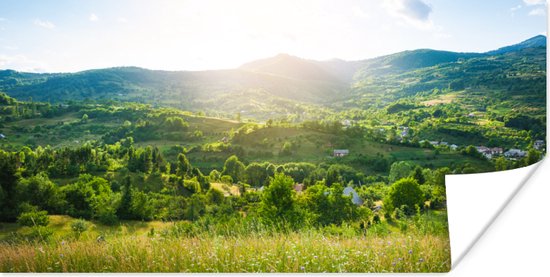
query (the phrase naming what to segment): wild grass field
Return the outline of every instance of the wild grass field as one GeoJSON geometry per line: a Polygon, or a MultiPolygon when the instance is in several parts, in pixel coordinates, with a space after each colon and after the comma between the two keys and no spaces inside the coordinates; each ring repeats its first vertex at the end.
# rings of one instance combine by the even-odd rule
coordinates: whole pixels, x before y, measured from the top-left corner
{"type": "Polygon", "coordinates": [[[257,225],[253,233],[237,227],[230,231],[228,226],[218,226],[197,230],[177,228],[180,223],[172,222],[138,222],[126,221],[117,226],[105,226],[95,221],[90,229],[77,236],[71,229],[72,218],[65,216],[51,216],[50,227],[54,228],[55,234],[45,241],[11,243],[8,239],[13,233],[22,232],[17,227],[4,224],[0,230],[0,271],[5,272],[305,272],[447,272],[450,268],[450,253],[448,237],[444,228],[427,230],[424,222],[381,223],[366,230],[359,230],[350,226],[324,228],[320,230],[310,229],[293,232],[272,232],[257,225]]]}

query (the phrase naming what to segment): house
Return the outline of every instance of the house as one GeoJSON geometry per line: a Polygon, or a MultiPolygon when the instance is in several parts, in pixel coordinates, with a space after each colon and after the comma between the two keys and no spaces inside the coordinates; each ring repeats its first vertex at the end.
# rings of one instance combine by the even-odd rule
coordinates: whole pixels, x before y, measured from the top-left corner
{"type": "MultiPolygon", "coordinates": [[[[351,196],[351,200],[353,204],[358,205],[358,206],[363,204],[363,201],[356,191],[355,191],[353,187],[349,186],[345,188],[344,189],[342,193],[343,196],[351,196]]],[[[327,190],[323,192],[324,197],[325,196],[327,196],[331,194],[331,190],[327,190]]]]}
{"type": "Polygon", "coordinates": [[[491,151],[493,155],[502,155],[503,153],[503,148],[497,147],[493,147],[495,148],[490,148],[491,151]]]}
{"type": "Polygon", "coordinates": [[[223,137],[220,141],[224,143],[228,143],[229,141],[230,140],[226,137],[223,137]]]}
{"type": "Polygon", "coordinates": [[[358,205],[362,205],[363,203],[363,201],[356,191],[355,191],[353,187],[349,186],[345,188],[344,187],[343,194],[345,196],[350,196],[351,194],[351,200],[353,204],[358,205]]]}
{"type": "Polygon", "coordinates": [[[452,144],[449,146],[451,150],[456,151],[458,149],[458,145],[454,144],[452,144]]]}
{"type": "Polygon", "coordinates": [[[438,146],[439,145],[439,141],[429,141],[430,144],[434,146],[438,146]]]}
{"type": "Polygon", "coordinates": [[[4,134],[0,134],[0,139],[5,139],[6,137],[4,134]]]}
{"type": "Polygon", "coordinates": [[[408,136],[409,132],[409,127],[402,127],[401,136],[402,137],[408,136]]]}
{"type": "Polygon", "coordinates": [[[441,144],[440,145],[444,146],[448,146],[449,145],[448,142],[443,141],[439,143],[441,144]]]}
{"type": "Polygon", "coordinates": [[[488,159],[491,159],[493,155],[491,149],[485,146],[475,146],[476,150],[488,159]]]}
{"type": "Polygon", "coordinates": [[[349,154],[349,150],[347,149],[336,149],[334,150],[333,151],[333,156],[336,157],[341,157],[345,156],[349,154]]]}
{"type": "Polygon", "coordinates": [[[533,145],[533,147],[537,150],[544,150],[545,146],[545,142],[542,140],[536,140],[533,145]]]}
{"type": "Polygon", "coordinates": [[[508,151],[504,153],[504,156],[508,158],[520,158],[525,157],[527,153],[526,152],[519,149],[509,149],[508,151]]]}
{"type": "Polygon", "coordinates": [[[293,185],[293,189],[298,193],[301,193],[304,189],[304,184],[300,183],[295,184],[293,185]]]}
{"type": "Polygon", "coordinates": [[[344,127],[348,127],[352,126],[352,121],[347,119],[345,120],[344,120],[341,122],[344,127]]]}

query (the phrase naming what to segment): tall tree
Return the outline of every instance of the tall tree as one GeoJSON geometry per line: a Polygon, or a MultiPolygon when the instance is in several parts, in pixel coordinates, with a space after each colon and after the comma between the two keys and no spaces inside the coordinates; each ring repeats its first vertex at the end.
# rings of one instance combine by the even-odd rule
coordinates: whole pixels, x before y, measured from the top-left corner
{"type": "Polygon", "coordinates": [[[177,160],[176,175],[177,175],[181,177],[189,176],[191,173],[192,167],[185,154],[181,153],[180,153],[177,158],[177,160]]]}
{"type": "Polygon", "coordinates": [[[119,206],[117,210],[117,214],[119,218],[124,219],[131,219],[132,217],[132,212],[131,214],[132,206],[132,183],[131,178],[129,175],[125,177],[122,188],[122,192],[121,201],[119,206]]]}
{"type": "Polygon", "coordinates": [[[230,156],[225,162],[223,170],[222,175],[228,175],[232,177],[234,183],[235,182],[244,181],[245,167],[243,163],[239,161],[238,157],[235,155],[230,156]]]}

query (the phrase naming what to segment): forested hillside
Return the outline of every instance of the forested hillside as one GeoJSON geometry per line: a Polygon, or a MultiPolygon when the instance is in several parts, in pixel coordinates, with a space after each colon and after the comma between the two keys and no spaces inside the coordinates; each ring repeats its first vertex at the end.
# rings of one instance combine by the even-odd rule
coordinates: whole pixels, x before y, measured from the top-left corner
{"type": "Polygon", "coordinates": [[[129,67],[92,70],[75,73],[49,74],[22,73],[9,70],[0,71],[0,90],[18,99],[58,103],[85,100],[99,101],[117,100],[147,103],[159,106],[169,106],[231,117],[240,112],[243,117],[264,120],[292,116],[309,117],[303,113],[311,109],[326,108],[336,112],[353,107],[365,108],[374,107],[381,108],[392,102],[409,97],[414,101],[415,97],[454,93],[466,96],[474,94],[491,99],[497,109],[512,105],[505,102],[513,97],[513,106],[540,108],[544,106],[545,92],[546,36],[537,36],[519,44],[484,53],[459,53],[426,49],[407,51],[367,60],[355,61],[332,60],[328,61],[314,61],[283,54],[267,59],[250,62],[236,69],[192,72],[188,71],[171,72],[129,67]]]}

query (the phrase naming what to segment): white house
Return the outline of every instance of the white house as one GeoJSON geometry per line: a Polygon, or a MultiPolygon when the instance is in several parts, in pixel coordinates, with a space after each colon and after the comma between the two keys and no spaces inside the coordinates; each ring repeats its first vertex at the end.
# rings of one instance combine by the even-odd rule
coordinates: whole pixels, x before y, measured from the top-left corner
{"type": "Polygon", "coordinates": [[[491,148],[484,146],[476,146],[477,151],[482,154],[487,158],[490,159],[494,156],[503,154],[503,149],[499,147],[495,147],[491,148]]]}
{"type": "Polygon", "coordinates": [[[362,205],[363,203],[363,201],[356,191],[355,191],[353,187],[349,186],[345,188],[344,187],[343,194],[345,196],[350,196],[351,194],[352,199],[351,199],[353,204],[358,205],[362,205]]]}
{"type": "Polygon", "coordinates": [[[533,145],[533,147],[537,150],[543,150],[545,146],[545,142],[542,140],[536,140],[533,145]]]}
{"type": "Polygon", "coordinates": [[[521,158],[526,156],[527,155],[526,151],[525,151],[518,149],[509,149],[508,151],[504,153],[504,156],[508,158],[521,158]]]}
{"type": "Polygon", "coordinates": [[[345,156],[349,154],[349,150],[347,149],[334,149],[333,152],[333,156],[336,157],[341,157],[345,156]]]}
{"type": "Polygon", "coordinates": [[[341,122],[344,127],[350,127],[352,125],[352,121],[348,119],[344,120],[341,122]]]}

